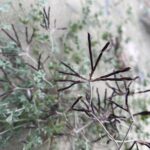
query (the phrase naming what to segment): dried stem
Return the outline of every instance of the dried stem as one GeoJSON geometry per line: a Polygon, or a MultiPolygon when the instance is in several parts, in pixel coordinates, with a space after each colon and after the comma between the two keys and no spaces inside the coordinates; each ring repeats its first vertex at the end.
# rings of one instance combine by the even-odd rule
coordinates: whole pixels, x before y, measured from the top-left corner
{"type": "Polygon", "coordinates": [[[90,58],[91,70],[93,71],[94,70],[93,61],[92,53],[91,44],[91,37],[89,33],[88,34],[88,40],[89,54],[90,58]]]}

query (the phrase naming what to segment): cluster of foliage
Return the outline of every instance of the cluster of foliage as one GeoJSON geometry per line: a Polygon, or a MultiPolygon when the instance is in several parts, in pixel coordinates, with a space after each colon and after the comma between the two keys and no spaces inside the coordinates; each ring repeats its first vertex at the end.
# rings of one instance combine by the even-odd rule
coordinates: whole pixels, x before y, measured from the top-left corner
{"type": "MultiPolygon", "coordinates": [[[[27,131],[23,138],[19,141],[23,144],[23,150],[32,150],[39,145],[49,141],[51,146],[56,144],[55,137],[60,136],[73,137],[73,144],[72,145],[74,149],[90,149],[93,143],[103,141],[107,144],[111,141],[115,143],[118,150],[122,148],[127,143],[133,143],[130,148],[131,150],[134,146],[143,145],[150,147],[148,142],[135,139],[127,140],[128,135],[132,128],[137,128],[134,125],[134,118],[140,115],[144,116],[149,115],[149,111],[144,111],[132,114],[129,100],[129,96],[141,93],[149,92],[149,90],[143,91],[133,91],[131,88],[132,83],[138,78],[133,78],[128,75],[129,67],[121,68],[120,63],[117,57],[121,49],[122,25],[117,25],[115,39],[110,31],[112,23],[108,21],[107,17],[99,23],[99,16],[105,15],[101,10],[93,14],[90,8],[93,2],[88,0],[82,11],[83,16],[79,21],[71,23],[68,28],[62,27],[58,28],[55,20],[51,20],[51,8],[43,6],[43,1],[39,2],[32,7],[29,13],[26,13],[23,5],[19,2],[19,8],[23,14],[19,16],[19,24],[3,25],[1,29],[2,36],[0,38],[1,51],[0,52],[0,146],[4,146],[9,141],[17,134],[27,131]],[[96,52],[97,45],[105,41],[111,41],[112,45],[112,49],[104,60],[105,63],[112,64],[116,70],[102,76],[94,77],[94,74],[103,55],[109,47],[110,43],[106,44],[94,62],[97,51],[96,52]],[[93,27],[101,29],[103,24],[106,30],[97,37],[103,41],[91,40],[90,34],[88,34],[88,45],[90,60],[86,55],[88,54],[82,48],[80,34],[84,29],[93,27]],[[55,32],[60,32],[60,30],[67,30],[67,34],[60,39],[63,44],[63,52],[59,50],[58,46],[54,39],[55,32]],[[93,83],[102,82],[106,83],[107,87],[104,92],[100,92],[97,87],[94,93],[93,83]],[[122,126],[122,124],[128,127],[127,132],[122,126]],[[58,65],[62,64],[63,72],[58,65]],[[73,64],[72,68],[69,62],[73,64]],[[77,92],[79,96],[76,98],[77,92]],[[105,95],[103,99],[101,95],[105,95]],[[70,88],[75,85],[75,88],[70,88]],[[72,99],[75,99],[74,103],[72,99]],[[60,60],[65,60],[66,62],[60,60]]],[[[104,69],[108,71],[106,66],[104,69]]]]}
{"type": "MultiPolygon", "coordinates": [[[[58,134],[62,131],[64,126],[64,122],[60,116],[56,112],[59,106],[58,101],[58,94],[54,80],[59,75],[56,71],[58,61],[56,58],[54,44],[51,38],[52,35],[50,27],[50,7],[46,8],[42,7],[41,3],[37,3],[25,17],[25,14],[19,17],[20,25],[13,24],[10,26],[3,25],[1,28],[1,34],[0,71],[0,138],[0,145],[2,146],[6,144],[12,138],[16,138],[13,136],[22,132],[27,131],[23,138],[19,141],[24,143],[24,150],[32,149],[38,145],[42,144],[48,137],[52,137],[58,134]],[[45,55],[45,51],[41,50],[40,44],[47,45],[46,49],[47,53],[45,55]],[[49,49],[53,49],[53,52],[48,53],[49,49]],[[20,28],[23,32],[18,29],[20,28]]],[[[24,9],[21,3],[19,3],[19,8],[23,11],[24,9]]],[[[56,28],[55,30],[60,30],[56,28]]]]}

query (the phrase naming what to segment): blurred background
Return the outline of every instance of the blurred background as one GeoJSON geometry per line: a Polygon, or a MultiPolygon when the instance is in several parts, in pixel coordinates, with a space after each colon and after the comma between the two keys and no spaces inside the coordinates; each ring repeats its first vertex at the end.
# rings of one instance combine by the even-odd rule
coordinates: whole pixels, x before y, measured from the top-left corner
{"type": "MultiPolygon", "coordinates": [[[[62,60],[74,63],[74,68],[79,70],[85,74],[88,70],[88,58],[86,58],[87,52],[87,33],[91,33],[94,56],[97,56],[97,54],[107,41],[111,41],[111,47],[106,57],[105,55],[101,66],[96,71],[94,75],[97,76],[101,70],[102,73],[109,69],[116,68],[132,67],[131,75],[141,77],[134,86],[133,88],[142,90],[150,88],[150,51],[150,1],[148,0],[95,0],[96,1],[88,0],[0,0],[0,27],[5,29],[11,32],[11,24],[15,25],[16,29],[19,34],[21,40],[25,42],[24,35],[25,33],[24,26],[29,26],[37,29],[39,33],[36,37],[35,40],[31,46],[31,52],[36,58],[36,54],[41,52],[44,58],[49,55],[52,61],[55,55],[57,60],[62,60]],[[38,12],[45,8],[46,12],[50,7],[50,25],[47,30],[46,27],[40,29],[38,24],[40,21],[41,14],[38,12]]],[[[82,148],[82,142],[78,139],[75,148],[71,148],[75,141],[63,137],[57,139],[57,149],[72,150],[90,150],[87,148],[82,148]],[[81,148],[76,146],[81,146],[81,148]]],[[[11,139],[6,148],[2,148],[1,150],[22,150],[22,145],[18,142],[28,133],[23,130],[21,135],[16,135],[11,139]]],[[[137,99],[144,100],[136,105],[133,111],[143,108],[150,109],[149,102],[150,104],[149,94],[143,95],[133,97],[137,102],[137,99]]],[[[150,119],[147,119],[145,124],[140,124],[142,129],[146,132],[140,135],[141,129],[137,135],[146,138],[149,137],[150,119]]],[[[92,150],[96,150],[100,147],[107,150],[112,149],[112,147],[108,148],[101,143],[97,143],[92,146],[92,150]]],[[[48,150],[49,146],[49,142],[45,142],[42,146],[36,149],[43,150],[48,150]]],[[[0,33],[0,38],[7,41],[8,37],[4,33],[0,33]]],[[[97,83],[93,86],[103,89],[105,85],[97,83]]],[[[27,57],[23,59],[28,62],[33,63],[31,59],[27,57]]],[[[27,49],[26,43],[22,42],[22,48],[27,49]]],[[[45,70],[48,75],[50,70],[45,70]]],[[[142,147],[142,150],[147,149],[142,147]]],[[[29,33],[31,33],[31,29],[29,33]]]]}
{"type": "MultiPolygon", "coordinates": [[[[51,1],[46,0],[44,1],[39,1],[41,5],[45,5],[48,9],[49,5],[51,8],[51,27],[53,31],[54,36],[57,40],[67,35],[69,31],[67,30],[58,31],[54,29],[56,23],[58,28],[68,27],[75,22],[77,25],[73,25],[73,28],[81,28],[81,32],[77,34],[83,34],[79,37],[84,41],[86,40],[86,33],[90,32],[97,41],[102,42],[102,39],[106,39],[112,36],[112,40],[115,40],[116,37],[120,40],[120,44],[122,49],[121,56],[126,66],[129,64],[135,68],[141,67],[139,73],[143,76],[145,75],[149,65],[149,58],[148,60],[149,54],[148,50],[149,48],[149,5],[150,5],[148,0],[136,0],[131,2],[125,1],[120,2],[116,0],[102,0],[101,2],[95,1],[96,2],[85,0],[73,1],[69,0],[65,0],[57,1],[59,0],[51,1]],[[84,29],[83,29],[79,26],[84,26],[84,29]],[[120,33],[118,33],[120,29],[120,33]]],[[[4,24],[10,24],[15,23],[21,15],[27,15],[31,9],[35,7],[38,1],[34,0],[26,1],[6,1],[0,0],[1,6],[0,12],[1,14],[1,26],[4,24]],[[23,8],[21,9],[19,4],[21,4],[23,8]]],[[[84,46],[86,44],[79,44],[84,46]]],[[[103,45],[103,43],[100,44],[103,45]]]]}

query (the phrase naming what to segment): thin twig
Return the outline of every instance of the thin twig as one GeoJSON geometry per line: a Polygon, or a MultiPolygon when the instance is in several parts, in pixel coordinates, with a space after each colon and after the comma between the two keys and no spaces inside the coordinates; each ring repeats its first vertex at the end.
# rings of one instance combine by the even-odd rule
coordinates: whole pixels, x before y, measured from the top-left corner
{"type": "Polygon", "coordinates": [[[128,130],[127,131],[122,143],[121,144],[118,149],[119,150],[121,150],[121,148],[123,145],[129,133],[129,131],[130,131],[133,124],[133,121],[130,125],[128,130]]]}
{"type": "Polygon", "coordinates": [[[120,70],[114,71],[113,72],[106,75],[99,77],[102,78],[106,78],[116,74],[123,73],[129,71],[131,69],[128,67],[120,70]]]}
{"type": "Polygon", "coordinates": [[[94,68],[93,63],[93,56],[92,58],[93,54],[92,56],[91,42],[91,37],[89,33],[88,34],[88,42],[89,54],[90,58],[91,70],[93,71],[94,68]]]}
{"type": "Polygon", "coordinates": [[[108,47],[110,44],[110,42],[107,42],[101,51],[95,63],[93,70],[91,70],[91,72],[90,76],[92,77],[92,75],[93,75],[98,64],[104,52],[108,47]]]}
{"type": "Polygon", "coordinates": [[[103,128],[107,134],[110,140],[111,139],[113,142],[114,140],[114,144],[115,143],[117,147],[119,147],[118,143],[116,141],[105,127],[101,121],[93,114],[92,115],[100,124],[103,128]]]}

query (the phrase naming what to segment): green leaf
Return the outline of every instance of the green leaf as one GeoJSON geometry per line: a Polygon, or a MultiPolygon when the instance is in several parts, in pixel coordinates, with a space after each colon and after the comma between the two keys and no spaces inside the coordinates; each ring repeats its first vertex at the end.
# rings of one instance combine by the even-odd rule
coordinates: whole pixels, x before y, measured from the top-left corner
{"type": "Polygon", "coordinates": [[[6,121],[10,124],[14,123],[13,122],[13,112],[11,112],[11,114],[7,117],[6,121]]]}

